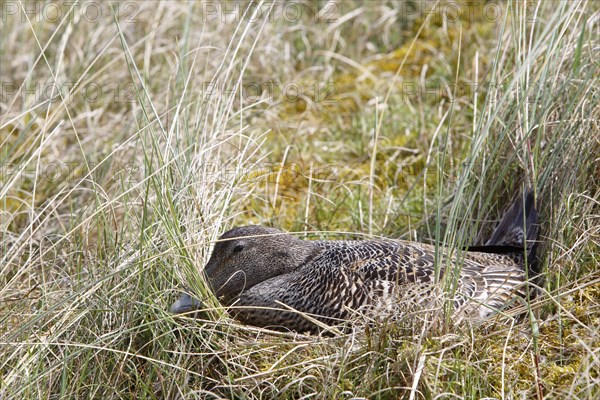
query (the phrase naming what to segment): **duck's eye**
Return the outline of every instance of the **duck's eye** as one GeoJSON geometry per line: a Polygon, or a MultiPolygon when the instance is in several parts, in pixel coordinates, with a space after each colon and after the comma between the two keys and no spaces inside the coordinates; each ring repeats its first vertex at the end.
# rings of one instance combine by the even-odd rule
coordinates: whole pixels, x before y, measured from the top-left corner
{"type": "Polygon", "coordinates": [[[244,248],[244,245],[240,244],[239,244],[235,246],[233,250],[233,253],[237,253],[241,252],[244,248]]]}

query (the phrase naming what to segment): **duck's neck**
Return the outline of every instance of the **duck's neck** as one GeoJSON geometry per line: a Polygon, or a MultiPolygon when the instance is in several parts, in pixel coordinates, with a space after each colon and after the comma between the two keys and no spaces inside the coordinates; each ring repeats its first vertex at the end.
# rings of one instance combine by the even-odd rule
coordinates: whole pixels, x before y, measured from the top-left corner
{"type": "Polygon", "coordinates": [[[283,251],[288,253],[290,261],[289,272],[293,272],[300,269],[307,264],[319,254],[323,249],[314,241],[308,241],[297,239],[292,242],[288,248],[283,251]]]}

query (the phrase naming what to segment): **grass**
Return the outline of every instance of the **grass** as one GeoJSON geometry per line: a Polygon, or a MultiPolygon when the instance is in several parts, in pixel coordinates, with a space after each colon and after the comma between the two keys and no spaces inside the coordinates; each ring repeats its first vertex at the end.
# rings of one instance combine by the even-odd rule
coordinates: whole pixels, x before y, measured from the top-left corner
{"type": "Polygon", "coordinates": [[[600,394],[600,211],[599,166],[598,5],[590,1],[474,3],[420,2],[267,3],[175,2],[115,3],[22,3],[16,0],[2,5],[0,153],[0,398],[367,398],[371,399],[498,398],[597,398],[600,394]],[[217,237],[233,225],[260,223],[296,232],[310,239],[379,236],[412,239],[460,248],[464,244],[483,241],[510,201],[527,185],[535,188],[540,210],[542,245],[538,294],[508,316],[473,325],[455,325],[433,312],[407,312],[394,321],[355,325],[351,332],[333,337],[275,333],[239,324],[212,297],[199,274],[217,237]],[[184,285],[192,288],[208,305],[201,319],[170,316],[167,308],[184,285]]]}

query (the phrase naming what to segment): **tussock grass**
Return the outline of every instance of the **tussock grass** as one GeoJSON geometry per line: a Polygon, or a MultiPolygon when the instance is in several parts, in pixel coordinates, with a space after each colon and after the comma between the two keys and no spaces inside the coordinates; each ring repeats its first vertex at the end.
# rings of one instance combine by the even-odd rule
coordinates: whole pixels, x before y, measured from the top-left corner
{"type": "Polygon", "coordinates": [[[600,272],[600,230],[598,66],[598,5],[588,1],[480,3],[413,2],[275,3],[167,2],[58,4],[59,13],[40,2],[34,9],[18,2],[4,2],[0,56],[3,88],[0,104],[0,398],[408,398],[594,398],[600,396],[600,272]],[[539,294],[508,314],[480,323],[455,325],[445,319],[443,308],[415,312],[409,308],[395,319],[354,324],[350,332],[330,337],[277,333],[237,324],[212,297],[198,272],[207,260],[212,243],[229,226],[254,223],[269,224],[313,238],[382,236],[415,239],[455,248],[485,239],[510,201],[527,186],[535,188],[541,219],[540,277],[532,281],[539,294]],[[185,285],[202,297],[207,309],[198,318],[170,316],[167,307],[185,285]]]}

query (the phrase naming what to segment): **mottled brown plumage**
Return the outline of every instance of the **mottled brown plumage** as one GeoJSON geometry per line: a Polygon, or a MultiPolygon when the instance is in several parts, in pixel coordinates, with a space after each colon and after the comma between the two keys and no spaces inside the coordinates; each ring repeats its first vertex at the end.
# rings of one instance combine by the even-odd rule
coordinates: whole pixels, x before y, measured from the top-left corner
{"type": "MultiPolygon", "coordinates": [[[[348,318],[353,311],[370,312],[393,309],[399,298],[407,293],[404,289],[416,285],[429,287],[449,274],[456,279],[456,294],[453,298],[456,309],[466,315],[484,317],[501,308],[517,296],[524,296],[526,274],[524,266],[525,242],[534,240],[536,235],[536,216],[532,194],[527,194],[524,207],[520,198],[506,214],[488,243],[474,251],[460,252],[459,256],[449,254],[449,249],[440,249],[439,276],[435,276],[435,247],[427,244],[398,240],[330,241],[305,241],[276,229],[259,226],[238,227],[227,232],[220,238],[205,269],[207,279],[216,296],[226,305],[234,305],[233,314],[239,320],[251,325],[300,331],[315,331],[318,327],[301,313],[307,314],[326,324],[334,324],[348,318]]],[[[172,308],[173,312],[188,311],[192,305],[190,296],[179,300],[172,308]]],[[[529,246],[529,261],[533,259],[533,246],[529,246]]]]}

